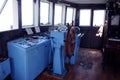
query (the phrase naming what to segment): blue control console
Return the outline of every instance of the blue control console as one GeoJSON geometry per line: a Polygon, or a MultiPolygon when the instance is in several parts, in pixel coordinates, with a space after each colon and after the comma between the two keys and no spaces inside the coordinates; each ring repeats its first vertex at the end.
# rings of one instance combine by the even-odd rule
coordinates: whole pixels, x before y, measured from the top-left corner
{"type": "MultiPolygon", "coordinates": [[[[65,64],[64,66],[65,60],[66,62],[69,60],[66,60],[68,59],[64,60],[65,58],[66,53],[65,52],[65,46],[64,41],[66,36],[66,32],[68,31],[59,31],[55,30],[50,32],[52,33],[50,34],[52,38],[52,42],[51,40],[52,43],[51,43],[53,47],[53,55],[54,53],[53,62],[53,73],[57,74],[63,77],[64,77],[66,73],[65,64]]],[[[74,55],[71,57],[70,62],[71,64],[75,64],[78,54],[79,46],[80,45],[81,33],[77,34],[76,33],[75,46],[74,51],[74,55]]]]}
{"type": "Polygon", "coordinates": [[[43,42],[47,40],[47,37],[44,37],[40,36],[36,39],[32,38],[33,37],[20,38],[13,41],[11,42],[15,44],[15,45],[19,45],[18,46],[23,48],[27,48],[31,47],[35,45],[38,45],[43,42]]]}
{"type": "MultiPolygon", "coordinates": [[[[53,74],[56,74],[62,76],[60,77],[64,77],[66,73],[67,72],[64,64],[66,60],[64,62],[64,58],[66,54],[65,51],[65,47],[64,42],[66,35],[66,31],[61,31],[53,30],[55,31],[51,31],[50,34],[51,40],[49,39],[45,36],[36,36],[20,38],[12,41],[8,42],[8,53],[10,61],[11,70],[11,74],[12,80],[34,80],[48,65],[53,60],[53,74]],[[53,53],[53,58],[52,60],[52,55],[53,53]],[[51,52],[52,49],[52,53],[51,52]]],[[[71,58],[70,62],[71,64],[75,64],[75,60],[76,60],[80,42],[81,34],[77,34],[76,37],[76,42],[74,51],[74,55],[71,58]]]]}
{"type": "Polygon", "coordinates": [[[52,42],[51,40],[52,44],[52,45],[54,49],[52,50],[54,50],[53,53],[54,54],[53,57],[54,55],[53,60],[53,73],[63,76],[62,75],[64,76],[66,72],[66,70],[64,64],[65,49],[64,46],[64,40],[66,36],[66,31],[61,31],[53,30],[55,31],[51,31],[50,35],[52,38],[52,42]]]}
{"type": "Polygon", "coordinates": [[[10,64],[9,59],[5,59],[4,61],[0,61],[0,80],[4,80],[10,73],[11,72],[10,69],[10,64]]]}
{"type": "Polygon", "coordinates": [[[11,69],[11,74],[12,80],[33,80],[48,66],[49,62],[49,58],[51,50],[51,44],[50,40],[45,37],[41,36],[37,36],[39,37],[35,39],[31,37],[21,38],[8,42],[8,54],[10,59],[11,69]]]}

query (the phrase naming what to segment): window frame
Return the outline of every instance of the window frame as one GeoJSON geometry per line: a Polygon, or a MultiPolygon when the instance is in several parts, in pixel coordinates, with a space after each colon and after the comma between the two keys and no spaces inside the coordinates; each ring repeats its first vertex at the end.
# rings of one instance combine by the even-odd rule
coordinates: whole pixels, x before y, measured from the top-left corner
{"type": "Polygon", "coordinates": [[[97,27],[104,26],[105,18],[106,14],[106,10],[104,9],[95,9],[93,10],[93,14],[92,18],[93,16],[92,26],[95,27],[97,27]],[[104,11],[104,19],[103,24],[99,25],[97,25],[95,26],[94,23],[94,11],[98,11],[96,10],[104,11]]]}
{"type": "Polygon", "coordinates": [[[80,9],[79,10],[79,26],[82,27],[90,27],[91,26],[91,22],[92,14],[91,16],[92,12],[92,9],[90,8],[84,8],[86,9],[82,8],[80,9]],[[80,10],[90,10],[90,19],[89,17],[90,20],[89,25],[80,25],[80,10]]]}
{"type": "MultiPolygon", "coordinates": [[[[67,10],[68,8],[72,8],[73,9],[72,16],[72,21],[74,21],[73,25],[75,25],[75,21],[76,13],[76,8],[72,7],[67,7],[66,12],[66,17],[65,21],[66,19],[65,23],[67,23],[67,10]]],[[[71,23],[72,23],[72,22],[71,21],[71,23]]]]}
{"type": "Polygon", "coordinates": [[[61,18],[61,23],[55,24],[55,8],[54,9],[54,26],[57,26],[59,24],[65,24],[65,10],[66,6],[61,4],[57,4],[57,3],[53,6],[55,7],[55,5],[61,6],[62,7],[61,18]]]}
{"type": "MultiPolygon", "coordinates": [[[[14,0],[12,0],[12,7],[11,5],[12,9],[12,15],[15,15],[11,17],[14,17],[12,18],[13,20],[12,25],[9,26],[12,28],[8,29],[2,30],[0,32],[11,31],[11,30],[15,30],[19,29],[19,25],[18,14],[18,1],[14,0]]],[[[2,8],[3,7],[1,11],[1,14],[0,15],[1,15],[7,4],[7,3],[9,0],[6,2],[6,5],[4,1],[2,8]]],[[[1,27],[6,27],[4,26],[0,26],[1,27]]]]}
{"type": "Polygon", "coordinates": [[[36,6],[35,8],[37,2],[37,0],[35,4],[34,0],[32,0],[33,4],[32,2],[33,6],[33,17],[32,15],[33,19],[32,17],[33,21],[32,19],[33,23],[30,25],[23,25],[22,18],[22,0],[21,1],[21,20],[22,24],[21,24],[23,29],[26,28],[36,27],[35,26],[35,14],[36,8],[35,10],[36,6]]]}
{"type": "MultiPolygon", "coordinates": [[[[40,4],[41,7],[41,2],[46,3],[48,3],[48,7],[49,5],[48,10],[48,22],[49,24],[46,23],[46,24],[41,25],[41,20],[39,20],[40,27],[41,26],[53,25],[52,24],[52,20],[51,22],[52,18],[53,11],[52,7],[53,9],[53,3],[52,2],[44,1],[40,1],[39,5],[40,4]]],[[[41,11],[39,7],[40,12],[39,15],[42,15],[40,14],[41,12],[41,11]]]]}

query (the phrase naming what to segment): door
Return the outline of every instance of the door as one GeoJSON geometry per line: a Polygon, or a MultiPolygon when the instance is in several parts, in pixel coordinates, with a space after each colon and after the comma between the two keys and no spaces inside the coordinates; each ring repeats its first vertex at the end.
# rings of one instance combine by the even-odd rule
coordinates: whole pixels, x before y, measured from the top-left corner
{"type": "Polygon", "coordinates": [[[100,49],[102,46],[102,35],[103,29],[105,18],[105,10],[101,9],[96,9],[98,10],[92,9],[80,9],[79,12],[79,24],[81,32],[82,33],[84,33],[84,35],[81,39],[81,47],[88,48],[100,49]]]}

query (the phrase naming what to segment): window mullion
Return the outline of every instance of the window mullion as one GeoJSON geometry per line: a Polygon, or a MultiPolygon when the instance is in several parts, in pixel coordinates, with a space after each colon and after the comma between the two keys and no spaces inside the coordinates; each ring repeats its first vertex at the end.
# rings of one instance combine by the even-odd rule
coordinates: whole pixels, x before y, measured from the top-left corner
{"type": "Polygon", "coordinates": [[[93,9],[92,8],[91,13],[90,17],[91,15],[90,21],[90,25],[92,28],[93,20],[93,9]]]}
{"type": "Polygon", "coordinates": [[[39,26],[39,18],[40,20],[39,15],[40,8],[39,10],[40,6],[39,8],[40,5],[39,0],[36,0],[36,3],[33,4],[34,8],[33,6],[33,22],[34,26],[39,26]]]}

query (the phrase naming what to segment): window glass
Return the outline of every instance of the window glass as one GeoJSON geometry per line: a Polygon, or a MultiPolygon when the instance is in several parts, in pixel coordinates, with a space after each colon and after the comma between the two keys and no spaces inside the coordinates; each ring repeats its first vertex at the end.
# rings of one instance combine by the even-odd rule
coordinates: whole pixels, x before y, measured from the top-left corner
{"type": "Polygon", "coordinates": [[[43,24],[48,24],[49,23],[50,24],[48,19],[49,17],[49,3],[41,2],[40,3],[40,23],[43,24]]]}
{"type": "Polygon", "coordinates": [[[29,26],[33,25],[33,0],[22,0],[22,26],[29,26]]]}
{"type": "Polygon", "coordinates": [[[98,26],[101,27],[99,26],[104,25],[105,15],[105,10],[94,10],[93,15],[93,26],[98,26]]]}
{"type": "Polygon", "coordinates": [[[67,9],[66,22],[67,23],[72,24],[73,16],[73,8],[68,7],[67,9]]]}
{"type": "MultiPolygon", "coordinates": [[[[17,27],[13,27],[13,0],[8,0],[0,15],[0,31],[4,31],[14,29],[18,28],[17,27]]],[[[1,6],[3,4],[0,4],[0,5],[1,6]]],[[[4,1],[5,0],[3,0],[3,1],[4,1]]],[[[0,1],[1,2],[1,0],[0,1]]]]}
{"type": "Polygon", "coordinates": [[[55,26],[56,25],[60,23],[61,23],[62,15],[62,6],[61,5],[57,5],[56,3],[55,7],[55,11],[54,22],[55,26]]]}
{"type": "Polygon", "coordinates": [[[91,9],[82,9],[80,10],[79,21],[79,25],[82,26],[90,26],[91,14],[91,9]]]}

